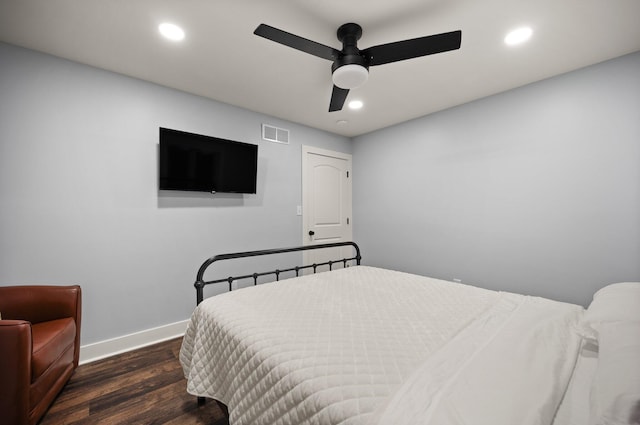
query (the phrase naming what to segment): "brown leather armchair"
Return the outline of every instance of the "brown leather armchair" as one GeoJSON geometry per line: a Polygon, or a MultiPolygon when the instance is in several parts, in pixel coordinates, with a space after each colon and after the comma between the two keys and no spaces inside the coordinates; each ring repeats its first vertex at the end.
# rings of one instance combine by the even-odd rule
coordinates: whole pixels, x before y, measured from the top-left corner
{"type": "Polygon", "coordinates": [[[57,395],[67,382],[78,365],[80,344],[81,306],[81,286],[6,286],[0,288],[0,393],[0,425],[32,425],[38,422],[57,395]]]}

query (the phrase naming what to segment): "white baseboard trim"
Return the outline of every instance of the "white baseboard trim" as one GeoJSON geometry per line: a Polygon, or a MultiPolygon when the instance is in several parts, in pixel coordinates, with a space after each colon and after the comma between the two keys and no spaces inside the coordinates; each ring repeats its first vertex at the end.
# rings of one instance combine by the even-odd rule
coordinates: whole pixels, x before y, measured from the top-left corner
{"type": "Polygon", "coordinates": [[[157,327],[95,343],[84,345],[80,347],[80,355],[79,364],[85,364],[119,354],[171,339],[179,337],[184,335],[189,320],[183,321],[157,327]]]}

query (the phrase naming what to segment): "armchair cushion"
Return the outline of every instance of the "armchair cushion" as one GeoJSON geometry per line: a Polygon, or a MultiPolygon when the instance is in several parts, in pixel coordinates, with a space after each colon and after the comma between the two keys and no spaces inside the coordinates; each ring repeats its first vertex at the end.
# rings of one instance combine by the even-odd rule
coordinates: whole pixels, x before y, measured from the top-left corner
{"type": "Polygon", "coordinates": [[[35,382],[50,366],[55,364],[68,353],[73,363],[73,348],[75,341],[76,328],[74,318],[64,318],[45,322],[43,322],[32,325],[32,339],[33,343],[32,354],[32,372],[31,381],[35,382]]]}

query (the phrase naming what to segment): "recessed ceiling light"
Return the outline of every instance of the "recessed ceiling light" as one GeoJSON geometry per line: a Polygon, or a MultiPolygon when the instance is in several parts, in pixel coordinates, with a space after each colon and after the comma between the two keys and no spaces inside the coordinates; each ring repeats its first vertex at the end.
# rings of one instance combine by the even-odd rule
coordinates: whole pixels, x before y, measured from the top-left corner
{"type": "Polygon", "coordinates": [[[180,41],[184,39],[185,35],[184,31],[178,26],[174,24],[170,23],[161,23],[158,28],[159,32],[166,38],[173,41],[180,41]]]}
{"type": "Polygon", "coordinates": [[[507,45],[515,45],[520,44],[526,41],[531,37],[532,33],[532,29],[529,27],[521,27],[510,32],[505,36],[504,41],[507,45]]]}
{"type": "Polygon", "coordinates": [[[350,109],[357,110],[357,109],[361,109],[363,106],[363,102],[359,100],[351,100],[348,105],[350,109]]]}

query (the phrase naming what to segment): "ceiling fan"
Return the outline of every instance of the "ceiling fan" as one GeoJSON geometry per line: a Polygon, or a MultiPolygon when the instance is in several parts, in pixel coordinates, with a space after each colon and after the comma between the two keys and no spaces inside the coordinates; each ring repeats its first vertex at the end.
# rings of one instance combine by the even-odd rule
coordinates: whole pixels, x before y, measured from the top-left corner
{"type": "Polygon", "coordinates": [[[329,112],[341,110],[343,106],[350,89],[358,87],[367,80],[369,67],[459,49],[461,44],[461,30],[454,31],[374,46],[361,50],[356,45],[362,34],[362,28],[358,24],[348,23],[339,27],[336,38],[343,43],[342,51],[264,24],[259,25],[254,32],[254,34],[290,47],[333,62],[332,71],[333,89],[329,108],[329,112]]]}

